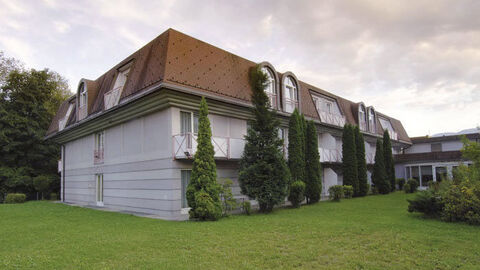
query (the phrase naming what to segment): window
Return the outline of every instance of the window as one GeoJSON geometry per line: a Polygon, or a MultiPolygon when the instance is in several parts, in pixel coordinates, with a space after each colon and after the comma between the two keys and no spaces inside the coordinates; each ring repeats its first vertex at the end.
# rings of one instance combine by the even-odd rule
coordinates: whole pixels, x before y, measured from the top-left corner
{"type": "Polygon", "coordinates": [[[285,156],[287,154],[288,138],[288,133],[287,129],[283,128],[279,128],[278,131],[278,137],[283,140],[283,143],[282,150],[285,156]]]}
{"type": "Polygon", "coordinates": [[[129,75],[130,67],[128,66],[126,67],[122,67],[119,71],[114,85],[112,89],[104,95],[104,104],[105,110],[106,110],[115,106],[118,105],[122,91],[127,80],[129,75]]]}
{"type": "Polygon", "coordinates": [[[267,78],[267,85],[265,89],[265,91],[270,100],[270,104],[272,108],[276,108],[277,107],[276,92],[275,87],[276,85],[273,73],[270,68],[264,67],[263,66],[262,71],[266,74],[267,78]]]}
{"type": "Polygon", "coordinates": [[[180,123],[181,135],[185,136],[185,140],[187,149],[193,149],[194,135],[198,133],[198,114],[190,112],[182,112],[184,111],[180,112],[180,123]]]}
{"type": "Polygon", "coordinates": [[[360,130],[365,131],[367,130],[367,122],[365,109],[366,108],[362,105],[359,106],[359,112],[358,110],[359,116],[358,114],[359,122],[359,126],[360,130]]]}
{"type": "Polygon", "coordinates": [[[311,95],[318,113],[322,122],[343,127],[345,123],[345,118],[341,112],[336,100],[325,96],[315,95],[311,95]]]}
{"type": "Polygon", "coordinates": [[[284,83],[284,87],[285,107],[285,111],[290,113],[294,111],[295,108],[298,108],[298,91],[297,86],[292,77],[290,76],[289,76],[285,78],[284,83]]]}
{"type": "Polygon", "coordinates": [[[79,102],[79,107],[82,107],[86,105],[87,103],[87,90],[84,83],[82,83],[80,91],[79,102]]]}
{"type": "Polygon", "coordinates": [[[191,176],[191,170],[182,170],[181,173],[181,192],[182,208],[187,208],[188,206],[187,198],[186,197],[186,193],[191,176]]]}
{"type": "Polygon", "coordinates": [[[100,206],[104,206],[104,202],[103,204],[104,198],[104,183],[103,174],[97,174],[95,175],[96,181],[96,197],[97,205],[100,206]]]}
{"type": "Polygon", "coordinates": [[[432,143],[431,146],[431,152],[441,152],[442,150],[442,144],[440,143],[432,143]]]}
{"type": "Polygon", "coordinates": [[[106,134],[102,131],[103,132],[96,133],[95,136],[95,140],[94,159],[94,164],[103,163],[104,159],[104,134],[106,134]]]}
{"type": "Polygon", "coordinates": [[[436,180],[437,182],[441,182],[442,180],[447,179],[447,168],[445,167],[436,167],[435,170],[436,176],[436,180]]]}
{"type": "Polygon", "coordinates": [[[368,124],[369,132],[374,133],[376,133],[375,117],[375,113],[373,108],[369,108],[368,111],[368,124]]]}
{"type": "Polygon", "coordinates": [[[423,187],[428,187],[429,182],[434,180],[433,179],[432,166],[421,166],[421,178],[420,185],[423,187]]]}
{"type": "Polygon", "coordinates": [[[66,113],[64,117],[60,120],[59,121],[59,131],[63,130],[65,127],[67,123],[73,109],[73,105],[74,104],[70,103],[66,113]]]}

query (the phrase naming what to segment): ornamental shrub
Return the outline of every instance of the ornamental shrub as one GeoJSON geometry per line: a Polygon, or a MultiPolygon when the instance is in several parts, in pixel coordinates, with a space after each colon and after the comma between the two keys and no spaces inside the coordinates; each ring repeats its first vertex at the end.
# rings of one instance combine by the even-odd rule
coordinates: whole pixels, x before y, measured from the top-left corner
{"type": "Polygon", "coordinates": [[[291,115],[289,120],[288,137],[288,165],[290,170],[292,182],[299,181],[304,181],[305,177],[305,142],[304,123],[300,114],[296,108],[291,115]]]}
{"type": "Polygon", "coordinates": [[[221,205],[216,202],[210,195],[210,194],[203,190],[201,190],[195,193],[195,216],[200,220],[212,220],[210,221],[218,220],[222,215],[222,209],[221,205]]]}
{"type": "Polygon", "coordinates": [[[440,216],[441,213],[444,207],[444,204],[441,197],[432,190],[422,191],[418,192],[415,198],[411,200],[406,200],[409,202],[408,211],[411,212],[418,212],[423,213],[428,216],[440,216]]]}
{"type": "Polygon", "coordinates": [[[58,194],[56,193],[50,193],[50,200],[58,200],[58,194]]]}
{"type": "Polygon", "coordinates": [[[244,201],[242,204],[243,212],[244,210],[245,214],[250,215],[251,213],[251,205],[250,201],[244,201]]]}
{"type": "Polygon", "coordinates": [[[343,188],[344,198],[352,198],[354,194],[354,190],[352,186],[348,185],[344,185],[343,188]]]}
{"type": "Polygon", "coordinates": [[[470,224],[480,225],[480,179],[475,180],[466,180],[456,184],[452,184],[449,189],[445,192],[443,200],[444,202],[444,207],[442,215],[442,219],[446,221],[464,221],[470,224]]]}
{"type": "Polygon", "coordinates": [[[5,199],[5,203],[10,204],[24,203],[26,199],[26,195],[22,193],[8,193],[5,199]]]}
{"type": "Polygon", "coordinates": [[[383,136],[383,143],[385,163],[385,169],[390,188],[390,191],[395,191],[395,173],[393,156],[392,149],[391,140],[389,135],[388,130],[385,130],[383,136]]]}
{"type": "Polygon", "coordinates": [[[359,190],[358,172],[357,165],[356,142],[354,130],[353,126],[349,124],[346,124],[343,129],[342,140],[342,160],[343,182],[344,185],[351,185],[354,189],[354,194],[357,195],[359,190]]]}
{"type": "Polygon", "coordinates": [[[385,162],[383,150],[383,142],[379,139],[376,144],[375,161],[372,176],[372,181],[374,185],[376,190],[381,194],[388,194],[390,191],[390,183],[388,179],[385,166],[385,162]]]}
{"type": "Polygon", "coordinates": [[[332,201],[340,201],[344,196],[344,190],[343,186],[339,185],[333,185],[328,189],[329,193],[329,196],[332,201]]]}
{"type": "Polygon", "coordinates": [[[51,186],[52,182],[53,184],[54,178],[47,175],[39,175],[41,176],[34,177],[33,180],[33,185],[36,191],[41,193],[41,197],[43,201],[44,197],[44,194],[47,193],[47,195],[49,190],[50,192],[51,186]]]}
{"type": "Polygon", "coordinates": [[[306,184],[305,189],[305,196],[308,204],[316,203],[320,200],[322,187],[321,174],[321,169],[320,158],[318,150],[318,135],[317,130],[313,121],[308,121],[307,125],[306,144],[306,171],[304,183],[306,184]]]}
{"type": "Polygon", "coordinates": [[[294,208],[296,208],[300,207],[301,202],[305,199],[305,183],[301,181],[294,181],[290,186],[290,190],[288,198],[294,208]]]}
{"type": "Polygon", "coordinates": [[[404,189],[405,193],[414,193],[417,189],[419,185],[418,181],[416,179],[410,178],[412,179],[408,179],[404,186],[404,189]]]}
{"type": "Polygon", "coordinates": [[[405,179],[403,178],[397,178],[396,180],[396,184],[398,188],[398,190],[403,190],[403,186],[405,185],[405,179]]]}
{"type": "Polygon", "coordinates": [[[360,131],[359,127],[355,126],[354,132],[355,132],[356,155],[357,157],[357,168],[358,184],[359,184],[357,196],[363,196],[367,195],[369,190],[368,186],[367,167],[365,153],[365,146],[363,134],[360,131]]]}
{"type": "Polygon", "coordinates": [[[233,195],[232,190],[233,181],[230,179],[221,179],[220,182],[221,188],[220,192],[220,196],[222,203],[222,212],[223,216],[228,216],[228,213],[233,210],[237,207],[237,202],[233,195]]]}

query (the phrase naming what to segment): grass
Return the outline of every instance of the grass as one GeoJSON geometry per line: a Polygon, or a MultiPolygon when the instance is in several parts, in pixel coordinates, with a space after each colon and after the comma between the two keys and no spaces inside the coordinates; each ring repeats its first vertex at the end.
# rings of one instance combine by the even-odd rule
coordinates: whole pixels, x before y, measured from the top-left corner
{"type": "Polygon", "coordinates": [[[398,192],[394,194],[344,200],[339,203],[323,202],[298,209],[279,209],[268,215],[234,216],[215,222],[176,222],[157,220],[45,202],[30,202],[19,205],[0,205],[0,268],[5,269],[255,269],[289,269],[293,268],[316,269],[320,268],[337,269],[469,269],[480,268],[480,228],[464,224],[446,223],[408,213],[406,199],[413,196],[398,192]]]}

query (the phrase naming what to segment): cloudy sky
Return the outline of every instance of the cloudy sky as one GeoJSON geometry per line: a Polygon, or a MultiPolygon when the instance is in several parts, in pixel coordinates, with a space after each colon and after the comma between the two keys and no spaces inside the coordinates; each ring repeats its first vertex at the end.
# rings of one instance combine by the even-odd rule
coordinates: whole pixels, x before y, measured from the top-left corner
{"type": "Polygon", "coordinates": [[[382,112],[401,120],[410,136],[426,135],[480,126],[480,1],[440,1],[386,1],[382,0],[348,1],[127,1],[118,0],[111,1],[0,0],[0,50],[34,68],[50,68],[65,76],[74,90],[81,78],[95,79],[113,66],[170,27],[256,62],[269,61],[281,72],[292,71],[302,80],[354,101],[362,101],[382,112]]]}

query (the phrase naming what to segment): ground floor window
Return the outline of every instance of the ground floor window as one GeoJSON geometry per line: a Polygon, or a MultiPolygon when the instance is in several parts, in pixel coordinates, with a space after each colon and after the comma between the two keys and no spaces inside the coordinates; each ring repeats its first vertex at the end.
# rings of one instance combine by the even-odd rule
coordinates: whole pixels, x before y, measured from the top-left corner
{"type": "Polygon", "coordinates": [[[428,187],[429,183],[433,181],[433,177],[432,166],[430,165],[428,166],[421,166],[421,186],[424,187],[428,187]]]}
{"type": "Polygon", "coordinates": [[[103,174],[97,174],[95,175],[96,181],[96,195],[97,205],[102,206],[103,206],[104,188],[103,178],[103,174]]]}
{"type": "Polygon", "coordinates": [[[445,167],[435,167],[436,181],[439,182],[445,179],[447,179],[447,168],[445,167]]]}
{"type": "Polygon", "coordinates": [[[186,195],[187,188],[190,181],[191,174],[191,170],[182,170],[181,173],[181,192],[182,208],[187,208],[188,206],[186,195]]]}

